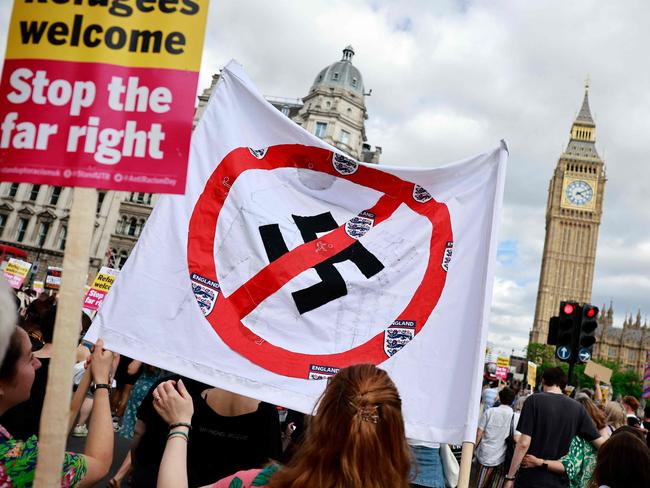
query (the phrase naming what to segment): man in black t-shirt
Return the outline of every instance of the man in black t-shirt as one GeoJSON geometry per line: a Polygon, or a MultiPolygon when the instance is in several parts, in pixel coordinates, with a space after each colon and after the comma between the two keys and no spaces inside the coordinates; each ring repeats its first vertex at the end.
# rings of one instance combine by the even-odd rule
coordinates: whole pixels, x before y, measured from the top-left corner
{"type": "Polygon", "coordinates": [[[535,394],[526,400],[516,429],[522,434],[517,443],[513,458],[507,474],[504,488],[563,488],[569,486],[566,478],[548,471],[545,464],[537,468],[527,468],[519,470],[522,459],[528,453],[544,460],[556,460],[567,454],[571,440],[578,435],[590,442],[597,448],[604,442],[589,415],[581,404],[561,393],[566,383],[566,376],[560,368],[551,368],[544,371],[542,378],[543,392],[535,394]]]}
{"type": "MultiPolygon", "coordinates": [[[[209,406],[206,398],[218,390],[205,384],[183,377],[183,382],[193,399],[194,411],[189,439],[187,461],[189,487],[209,485],[237,471],[261,467],[272,459],[280,459],[281,451],[280,424],[276,407],[260,401],[257,410],[240,415],[220,415],[209,406]]],[[[169,428],[153,408],[153,391],[158,384],[171,379],[178,380],[180,376],[166,377],[154,385],[138,409],[138,426],[136,430],[137,444],[133,449],[133,485],[139,488],[156,486],[159,467],[166,444],[169,428]],[[137,432],[144,427],[144,431],[141,435],[137,432]]]]}

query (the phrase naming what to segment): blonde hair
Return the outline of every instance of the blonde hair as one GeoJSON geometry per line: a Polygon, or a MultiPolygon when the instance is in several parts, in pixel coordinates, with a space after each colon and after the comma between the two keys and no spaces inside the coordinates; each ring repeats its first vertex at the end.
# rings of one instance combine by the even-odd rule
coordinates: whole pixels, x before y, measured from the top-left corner
{"type": "Polygon", "coordinates": [[[607,403],[604,408],[604,410],[606,417],[606,423],[610,426],[615,430],[627,424],[626,416],[625,411],[622,405],[618,402],[611,401],[607,403]]]}

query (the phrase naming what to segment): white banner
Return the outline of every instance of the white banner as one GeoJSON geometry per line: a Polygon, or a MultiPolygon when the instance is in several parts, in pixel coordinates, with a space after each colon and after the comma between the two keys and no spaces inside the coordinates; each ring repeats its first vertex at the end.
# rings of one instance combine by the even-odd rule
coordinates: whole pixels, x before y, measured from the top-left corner
{"type": "Polygon", "coordinates": [[[87,338],[103,337],[110,348],[142,361],[245,395],[310,413],[329,376],[348,364],[372,362],[387,370],[397,385],[403,399],[408,437],[424,441],[458,443],[475,437],[500,212],[507,155],[505,144],[488,153],[440,168],[412,169],[360,164],[339,153],[289,120],[264,100],[238,64],[232,61],[225,69],[193,137],[186,196],[162,196],[136,246],[97,316],[87,338]]]}

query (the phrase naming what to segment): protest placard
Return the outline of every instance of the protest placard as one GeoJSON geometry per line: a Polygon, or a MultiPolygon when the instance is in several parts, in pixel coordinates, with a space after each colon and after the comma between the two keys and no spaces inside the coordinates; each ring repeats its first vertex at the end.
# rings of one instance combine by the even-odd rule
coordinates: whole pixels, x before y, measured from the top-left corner
{"type": "Polygon", "coordinates": [[[527,378],[527,384],[533,389],[535,388],[536,384],[537,365],[534,362],[528,361],[527,378]]]}
{"type": "Polygon", "coordinates": [[[22,287],[31,267],[31,263],[21,260],[12,257],[8,262],[3,272],[5,278],[11,287],[15,289],[19,289],[22,287]]]}
{"type": "Polygon", "coordinates": [[[142,192],[184,193],[196,87],[203,43],[208,0],[186,0],[171,2],[76,2],[16,0],[9,27],[7,50],[0,89],[0,180],[70,186],[83,186],[142,192]]]}
{"type": "Polygon", "coordinates": [[[84,298],[83,308],[94,311],[98,310],[107,294],[114,282],[120,270],[118,270],[103,266],[98,273],[92,285],[88,290],[84,298]]]}
{"type": "Polygon", "coordinates": [[[45,289],[56,290],[60,289],[62,269],[61,267],[48,266],[46,276],[44,287],[45,289]]]}
{"type": "Polygon", "coordinates": [[[44,282],[40,280],[35,280],[32,285],[32,289],[39,295],[44,292],[44,282]]]}
{"type": "Polygon", "coordinates": [[[600,381],[606,384],[611,384],[612,369],[606,367],[592,361],[588,361],[586,365],[584,372],[585,375],[593,378],[598,374],[600,381]]]}
{"type": "Polygon", "coordinates": [[[505,381],[507,377],[509,371],[510,359],[509,357],[499,356],[497,359],[496,367],[496,371],[495,375],[496,377],[505,381]]]}

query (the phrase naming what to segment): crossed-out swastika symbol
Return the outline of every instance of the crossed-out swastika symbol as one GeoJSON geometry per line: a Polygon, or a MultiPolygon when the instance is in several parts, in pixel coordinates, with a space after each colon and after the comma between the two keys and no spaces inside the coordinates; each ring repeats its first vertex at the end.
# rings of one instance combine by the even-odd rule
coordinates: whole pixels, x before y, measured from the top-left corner
{"type": "MultiPolygon", "coordinates": [[[[320,307],[332,301],[347,295],[347,287],[345,281],[334,264],[349,260],[354,263],[364,276],[368,279],[380,272],[385,266],[358,241],[337,254],[313,267],[322,281],[303,289],[291,293],[300,315],[320,307]]],[[[316,240],[319,233],[331,231],[336,229],[340,226],[329,212],[311,216],[301,216],[291,215],[305,243],[316,240]]],[[[270,224],[259,227],[259,232],[262,239],[269,262],[272,262],[289,252],[278,224],[270,224]]]]}

